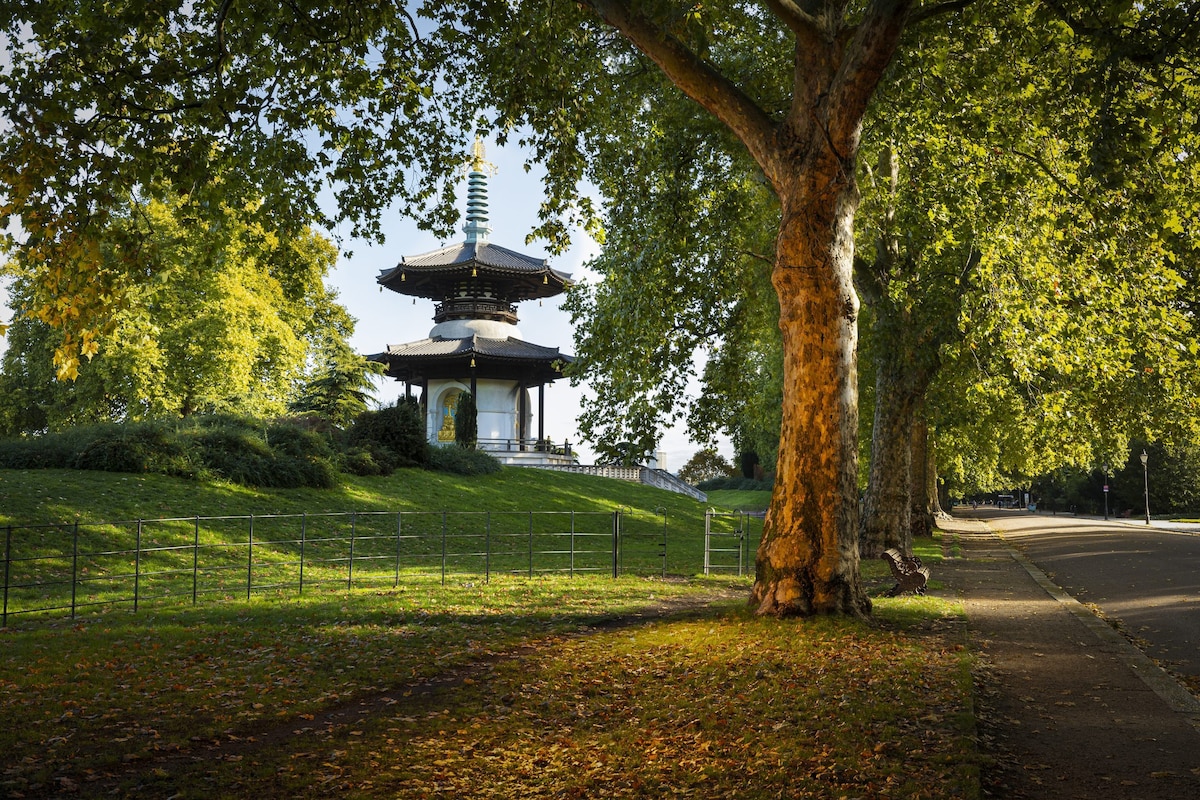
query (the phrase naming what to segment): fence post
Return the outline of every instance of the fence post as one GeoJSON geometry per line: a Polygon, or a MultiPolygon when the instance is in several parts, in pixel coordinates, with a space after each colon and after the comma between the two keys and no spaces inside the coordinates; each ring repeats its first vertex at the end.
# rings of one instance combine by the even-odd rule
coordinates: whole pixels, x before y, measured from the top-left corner
{"type": "Polygon", "coordinates": [[[570,549],[569,576],[573,578],[575,563],[575,534],[576,530],[575,521],[575,511],[570,511],[570,549]]]}
{"type": "Polygon", "coordinates": [[[305,566],[307,517],[306,512],[302,512],[301,527],[300,554],[298,595],[302,595],[303,591],[304,571],[305,566]]]}
{"type": "Polygon", "coordinates": [[[355,548],[356,524],[356,511],[351,511],[351,518],[350,545],[348,565],[347,590],[352,589],[352,583],[355,548]]]}
{"type": "Polygon", "coordinates": [[[254,514],[249,515],[248,540],[247,575],[246,598],[248,602],[251,598],[252,578],[253,553],[254,539],[253,535],[254,531],[254,514]]]}
{"type": "Polygon", "coordinates": [[[137,522],[135,545],[135,573],[134,602],[134,612],[137,613],[139,605],[140,583],[140,562],[143,521],[139,518],[137,522]]]}
{"type": "Polygon", "coordinates": [[[704,546],[704,560],[703,575],[710,575],[710,558],[711,536],[711,529],[712,511],[708,509],[705,513],[704,546]]]}
{"type": "Polygon", "coordinates": [[[655,510],[663,516],[663,527],[662,550],[661,556],[662,558],[662,577],[665,578],[667,573],[667,509],[664,507],[659,507],[655,510]]]}
{"type": "Polygon", "coordinates": [[[739,577],[744,576],[744,564],[746,551],[748,547],[747,536],[747,527],[748,515],[743,513],[739,520],[739,535],[738,554],[739,558],[738,565],[738,573],[739,577]]]}
{"type": "Polygon", "coordinates": [[[447,513],[444,509],[442,513],[441,538],[441,583],[444,587],[446,580],[447,558],[447,513]]]}
{"type": "Polygon", "coordinates": [[[0,615],[0,626],[7,627],[7,614],[9,593],[10,575],[11,553],[12,524],[6,525],[5,550],[4,584],[3,589],[3,606],[2,615],[0,615]]]}
{"type": "Polygon", "coordinates": [[[533,512],[529,510],[528,535],[528,577],[533,578],[534,568],[533,564],[534,556],[533,533],[533,512]]]}
{"type": "Polygon", "coordinates": [[[490,510],[486,514],[485,545],[485,583],[490,583],[490,569],[491,539],[490,535],[491,529],[490,510]]]}
{"type": "Polygon", "coordinates": [[[396,558],[394,574],[394,581],[393,588],[398,587],[399,579],[401,556],[402,530],[402,512],[398,510],[397,515],[396,539],[397,543],[396,550],[396,558]]]}
{"type": "Polygon", "coordinates": [[[194,521],[193,561],[193,578],[192,597],[193,605],[197,605],[198,587],[198,564],[199,542],[199,526],[200,516],[196,515],[194,521]]]}
{"type": "Polygon", "coordinates": [[[618,510],[613,512],[612,523],[612,578],[617,579],[619,572],[619,546],[620,520],[621,512],[618,510]]]}

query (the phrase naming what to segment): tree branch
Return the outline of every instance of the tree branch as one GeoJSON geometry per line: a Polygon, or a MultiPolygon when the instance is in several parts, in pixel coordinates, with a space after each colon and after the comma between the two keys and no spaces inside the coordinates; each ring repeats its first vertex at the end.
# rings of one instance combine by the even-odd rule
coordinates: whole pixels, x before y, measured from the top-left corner
{"type": "Polygon", "coordinates": [[[729,128],[744,144],[761,167],[771,175],[774,159],[774,123],[758,105],[712,65],[702,59],[676,38],[642,14],[632,10],[625,0],[588,0],[589,4],[603,21],[618,30],[638,49],[654,62],[673,84],[729,128]]]}
{"type": "Polygon", "coordinates": [[[1013,154],[1021,157],[1031,162],[1035,165],[1054,183],[1069,196],[1075,200],[1087,204],[1087,199],[1083,197],[1073,189],[1063,180],[1054,173],[1045,161],[1033,154],[1024,152],[1018,149],[1014,148],[1012,150],[1013,154]]]}
{"type": "Polygon", "coordinates": [[[822,27],[819,20],[801,8],[792,0],[765,0],[766,5],[774,15],[781,19],[798,37],[806,36],[822,27]]]}
{"type": "Polygon", "coordinates": [[[853,150],[860,131],[861,121],[877,85],[893,56],[905,27],[912,0],[873,0],[862,21],[855,29],[829,90],[830,117],[827,133],[836,151],[843,153],[853,150]]]}
{"type": "Polygon", "coordinates": [[[909,26],[918,25],[932,18],[962,10],[974,4],[977,0],[949,0],[951,1],[937,3],[915,9],[909,14],[909,26]]]}

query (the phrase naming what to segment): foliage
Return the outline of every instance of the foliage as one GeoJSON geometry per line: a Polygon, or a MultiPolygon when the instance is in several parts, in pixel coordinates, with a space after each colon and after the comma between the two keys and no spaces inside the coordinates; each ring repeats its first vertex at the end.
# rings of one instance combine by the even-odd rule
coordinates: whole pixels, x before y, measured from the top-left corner
{"type": "Polygon", "coordinates": [[[773,482],[735,476],[709,478],[697,484],[697,488],[704,491],[717,490],[768,491],[772,490],[773,482]]]}
{"type": "Polygon", "coordinates": [[[318,344],[342,342],[353,324],[322,281],[336,259],[331,244],[308,230],[300,231],[284,242],[246,220],[250,214],[225,210],[206,226],[184,214],[179,203],[154,202],[111,222],[103,232],[99,254],[105,265],[125,258],[120,243],[136,239],[152,281],[127,290],[123,303],[108,316],[108,335],[93,340],[82,365],[53,356],[65,346],[69,333],[35,314],[39,265],[22,251],[7,269],[17,276],[10,297],[17,314],[0,374],[0,388],[7,400],[0,408],[0,426],[8,433],[60,430],[72,424],[215,412],[270,416],[282,413],[318,344]]]}
{"type": "MultiPolygon", "coordinates": [[[[426,103],[433,81],[415,61],[422,53],[406,10],[396,7],[253,7],[178,3],[133,4],[118,12],[85,4],[7,5],[0,16],[5,54],[0,93],[6,124],[0,134],[0,219],[20,222],[7,233],[38,275],[29,307],[33,314],[66,332],[58,351],[60,366],[69,373],[109,329],[108,317],[154,279],[139,239],[123,241],[118,259],[104,258],[101,232],[128,209],[131,198],[140,205],[165,192],[182,199],[184,216],[212,221],[218,209],[246,209],[256,224],[287,241],[314,217],[334,230],[318,209],[317,194],[331,184],[356,232],[378,233],[378,210],[397,204],[401,213],[418,213],[433,206],[453,177],[452,147],[466,151],[441,107],[426,103]]],[[[450,221],[443,205],[430,222],[446,230],[450,221]]]]}
{"type": "Polygon", "coordinates": [[[454,436],[456,445],[461,448],[469,450],[475,449],[478,436],[478,422],[476,402],[474,396],[469,392],[463,392],[458,397],[454,422],[455,432],[454,436]]]}
{"type": "Polygon", "coordinates": [[[300,413],[314,413],[340,428],[346,427],[359,415],[368,410],[373,388],[372,376],[382,374],[386,368],[385,364],[370,361],[364,357],[353,352],[343,339],[337,338],[328,344],[320,369],[308,379],[300,390],[298,397],[289,404],[289,410],[300,413]]]}
{"type": "Polygon", "coordinates": [[[287,422],[266,423],[230,416],[196,416],[184,421],[157,420],[135,423],[111,423],[75,428],[66,432],[0,440],[0,468],[62,468],[133,473],[153,473],[197,479],[217,478],[248,486],[331,488],[335,482],[333,454],[324,437],[287,422]]]}
{"type": "Polygon", "coordinates": [[[635,780],[657,794],[672,786],[742,796],[776,793],[783,784],[817,797],[873,789],[881,796],[944,796],[962,793],[977,784],[969,726],[970,673],[961,651],[920,632],[919,623],[952,610],[903,600],[881,600],[878,626],[818,618],[801,627],[748,618],[720,599],[745,582],[495,577],[489,584],[425,584],[403,591],[303,595],[286,601],[87,615],[76,621],[5,630],[0,660],[4,725],[0,742],[9,757],[9,789],[28,796],[60,794],[85,785],[90,793],[167,796],[200,785],[221,797],[327,797],[331,787],[362,797],[405,796],[438,790],[469,797],[483,784],[498,797],[600,793],[635,780]],[[455,680],[455,692],[431,693],[417,689],[438,678],[455,680]],[[664,605],[704,607],[688,619],[662,615],[664,605]],[[613,618],[640,617],[639,627],[613,630],[613,618]],[[361,703],[374,710],[348,718],[337,711],[361,703]],[[828,714],[829,695],[840,697],[839,714],[828,714]]]}
{"type": "Polygon", "coordinates": [[[492,474],[501,470],[501,465],[498,460],[486,452],[455,443],[444,446],[436,446],[429,449],[428,468],[440,471],[466,476],[492,474]]]}
{"type": "MultiPolygon", "coordinates": [[[[1126,458],[1109,466],[1108,481],[1110,492],[1108,497],[1110,514],[1137,517],[1144,515],[1146,506],[1145,492],[1148,485],[1150,510],[1153,516],[1200,513],[1200,447],[1195,444],[1174,445],[1133,441],[1126,458]],[[1142,452],[1147,452],[1147,465],[1143,467],[1140,457],[1142,452]]],[[[1032,484],[1034,493],[1044,501],[1051,500],[1051,508],[1061,511],[1073,506],[1087,513],[1102,513],[1104,470],[1077,470],[1062,470],[1035,480],[1032,484]]]]}
{"type": "Polygon", "coordinates": [[[572,314],[576,335],[573,381],[586,380],[595,391],[586,398],[580,428],[591,441],[629,441],[650,453],[666,423],[684,418],[692,434],[703,442],[725,432],[774,453],[778,436],[781,384],[778,304],[769,285],[770,236],[779,223],[777,203],[732,138],[690,102],[649,73],[635,79],[650,101],[622,109],[621,117],[631,120],[628,130],[607,132],[590,172],[606,197],[604,248],[588,266],[603,277],[598,283],[584,282],[569,295],[565,306],[572,314]],[[707,351],[703,369],[697,376],[694,356],[698,350],[707,351]],[[699,391],[688,385],[699,377],[699,391]]]}
{"type": "Polygon", "coordinates": [[[1194,288],[1195,255],[1200,249],[1193,224],[1177,231],[1176,219],[1200,220],[1200,173],[1194,159],[1200,98],[1193,81],[1194,32],[1170,4],[1147,4],[1097,15],[1092,26],[1073,18],[1070,25],[1031,36],[1025,18],[1011,17],[1003,48],[1011,54],[977,77],[981,97],[996,96],[997,87],[1022,85],[1023,111],[1005,124],[1002,114],[984,114],[997,168],[993,178],[1006,191],[985,241],[977,282],[964,307],[965,342],[946,355],[954,362],[936,388],[943,468],[950,485],[970,492],[1018,482],[1068,466],[1091,468],[1124,459],[1131,438],[1192,439],[1198,421],[1195,310],[1186,300],[1194,288]]]}
{"type": "Polygon", "coordinates": [[[678,472],[678,477],[688,483],[694,485],[713,478],[728,476],[733,474],[733,467],[725,458],[719,455],[715,449],[707,448],[696,452],[678,472]]]}
{"type": "Polygon", "coordinates": [[[428,464],[430,448],[426,439],[425,422],[419,405],[414,401],[400,398],[392,405],[359,414],[347,432],[346,440],[351,458],[348,467],[357,463],[374,465],[378,470],[357,471],[350,469],[357,474],[388,474],[396,468],[428,464]]]}

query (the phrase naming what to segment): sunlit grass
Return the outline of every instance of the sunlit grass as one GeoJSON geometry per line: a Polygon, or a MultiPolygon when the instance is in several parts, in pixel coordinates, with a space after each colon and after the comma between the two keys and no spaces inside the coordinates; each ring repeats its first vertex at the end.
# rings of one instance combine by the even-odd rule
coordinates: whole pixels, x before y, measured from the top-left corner
{"type": "Polygon", "coordinates": [[[395,591],[369,591],[153,611],[139,616],[116,610],[79,620],[0,633],[0,689],[7,790],[33,796],[75,787],[95,796],[256,797],[656,797],[688,789],[704,797],[976,797],[968,718],[970,680],[954,640],[929,633],[929,624],[958,612],[931,598],[877,599],[875,622],[827,618],[786,622],[751,617],[745,609],[748,579],[673,580],[545,577],[442,586],[434,580],[395,591]],[[608,629],[607,621],[682,602],[701,602],[705,610],[608,629]]]}

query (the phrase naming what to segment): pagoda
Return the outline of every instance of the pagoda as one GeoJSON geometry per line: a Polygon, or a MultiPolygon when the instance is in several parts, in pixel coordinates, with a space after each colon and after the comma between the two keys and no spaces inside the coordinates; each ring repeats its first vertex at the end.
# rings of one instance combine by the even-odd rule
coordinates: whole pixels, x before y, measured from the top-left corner
{"type": "Polygon", "coordinates": [[[426,339],[393,346],[369,358],[387,365],[385,374],[406,384],[405,395],[411,398],[414,387],[419,388],[428,439],[432,444],[454,443],[458,399],[469,390],[476,403],[478,429],[477,448],[490,452],[504,463],[535,466],[574,463],[569,444],[551,445],[545,433],[545,386],[562,376],[562,369],[574,359],[555,348],[527,342],[518,328],[517,302],[554,297],[570,286],[570,275],[551,268],[547,262],[489,243],[487,175],[481,142],[476,142],[468,176],[468,198],[464,241],[419,255],[402,258],[394,268],[380,272],[377,283],[400,294],[435,300],[434,325],[426,339]],[[531,392],[537,390],[536,433],[531,392]]]}

